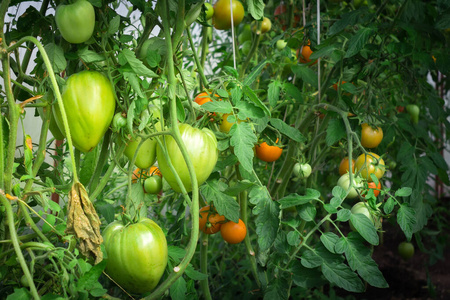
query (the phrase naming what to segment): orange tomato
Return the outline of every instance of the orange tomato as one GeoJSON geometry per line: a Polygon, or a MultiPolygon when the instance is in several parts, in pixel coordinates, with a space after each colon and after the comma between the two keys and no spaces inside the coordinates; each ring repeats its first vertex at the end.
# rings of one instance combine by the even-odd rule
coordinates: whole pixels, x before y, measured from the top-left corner
{"type": "MultiPolygon", "coordinates": [[[[311,61],[310,57],[313,52],[310,47],[310,42],[308,42],[308,44],[303,46],[301,50],[301,55],[299,56],[301,64],[302,63],[307,63],[311,62],[311,61]]],[[[317,61],[316,61],[311,65],[313,65],[317,63],[317,61]]],[[[298,51],[297,54],[298,56],[298,51]]]]}
{"type": "Polygon", "coordinates": [[[377,186],[375,183],[376,182],[369,182],[368,185],[368,190],[367,189],[364,193],[363,191],[363,196],[367,195],[367,193],[369,189],[372,189],[374,193],[375,197],[379,197],[378,196],[380,193],[381,187],[382,189],[381,182],[379,182],[377,186]]]}
{"type": "Polygon", "coordinates": [[[381,142],[383,138],[383,130],[379,127],[373,128],[366,123],[364,123],[360,126],[362,126],[361,137],[361,145],[366,148],[374,148],[378,146],[381,142]]]}
{"type": "Polygon", "coordinates": [[[214,234],[218,232],[221,228],[222,224],[226,221],[224,216],[220,215],[213,209],[208,205],[208,206],[203,207],[200,209],[199,228],[202,231],[206,234],[214,234]]]}
{"type": "Polygon", "coordinates": [[[222,225],[221,229],[220,229],[222,237],[225,241],[231,244],[236,244],[242,242],[246,236],[247,230],[245,223],[244,223],[240,218],[238,223],[231,221],[229,221],[222,225]]]}
{"type": "Polygon", "coordinates": [[[159,167],[154,166],[150,167],[148,174],[149,172],[149,176],[157,175],[158,176],[162,178],[162,175],[159,169],[157,168],[159,167]]]}
{"type": "MultiPolygon", "coordinates": [[[[197,104],[202,105],[205,103],[210,102],[212,101],[210,97],[210,94],[206,92],[202,92],[196,96],[194,100],[197,104]]],[[[218,98],[219,98],[219,95],[215,94],[214,96],[218,98]]]]}
{"type": "MultiPolygon", "coordinates": [[[[341,175],[346,174],[349,170],[349,159],[348,157],[344,157],[341,162],[339,166],[339,175],[341,175]]],[[[355,161],[356,160],[352,159],[352,173],[354,173],[355,169],[355,161]]]]}
{"type": "MultiPolygon", "coordinates": [[[[255,146],[255,152],[257,157],[261,160],[267,162],[271,162],[275,161],[279,159],[282,153],[282,148],[281,148],[277,146],[270,146],[265,142],[255,146]]],[[[277,138],[276,143],[278,143],[278,139],[277,138]]]]}

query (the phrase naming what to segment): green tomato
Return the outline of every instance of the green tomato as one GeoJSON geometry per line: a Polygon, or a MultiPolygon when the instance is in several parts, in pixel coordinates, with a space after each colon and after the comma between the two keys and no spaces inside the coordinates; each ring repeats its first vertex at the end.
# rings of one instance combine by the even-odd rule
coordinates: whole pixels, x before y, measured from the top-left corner
{"type": "MultiPolygon", "coordinates": [[[[374,225],[376,229],[380,228],[381,226],[381,219],[371,214],[366,203],[362,202],[358,202],[352,207],[351,212],[353,214],[362,214],[368,218],[374,225]]],[[[352,230],[356,230],[355,229],[350,219],[350,226],[352,230]]]]}
{"type": "Polygon", "coordinates": [[[304,178],[308,178],[311,174],[312,170],[310,165],[306,163],[301,163],[303,164],[297,163],[294,166],[293,171],[294,175],[302,179],[304,178]]]}
{"type": "MultiPolygon", "coordinates": [[[[179,129],[181,134],[181,138],[186,147],[189,156],[194,167],[199,186],[208,178],[217,163],[218,155],[217,140],[213,132],[206,128],[200,129],[194,128],[187,124],[180,124],[179,129]]],[[[158,144],[157,151],[157,157],[159,168],[162,174],[171,187],[177,192],[181,192],[181,187],[177,184],[175,176],[171,170],[164,155],[166,150],[171,162],[179,176],[188,193],[192,190],[191,181],[186,163],[176,142],[171,136],[165,136],[165,147],[164,151],[158,144]]]]}
{"type": "Polygon", "coordinates": [[[368,1],[366,0],[354,0],[354,4],[355,8],[358,8],[362,6],[368,6],[368,1]]]}
{"type": "MultiPolygon", "coordinates": [[[[135,164],[138,168],[142,169],[146,169],[153,165],[156,160],[156,151],[157,139],[146,139],[140,147],[136,157],[135,164]]],[[[142,138],[138,137],[137,139],[129,141],[124,151],[124,155],[131,161],[135,154],[138,146],[142,138]]]]}
{"type": "MultiPolygon", "coordinates": [[[[67,80],[65,88],[62,94],[62,99],[68,121],[70,132],[74,146],[82,152],[87,152],[95,148],[102,138],[110,125],[114,115],[115,105],[115,95],[113,86],[107,77],[96,71],[82,71],[82,72],[74,74],[67,80]]],[[[64,129],[59,103],[56,103],[53,113],[55,114],[56,123],[60,129],[64,129]]],[[[64,130],[62,130],[63,134],[67,136],[64,130]]]]}
{"type": "Polygon", "coordinates": [[[247,41],[242,44],[242,52],[245,56],[249,54],[252,44],[252,42],[251,41],[247,41]]]}
{"type": "Polygon", "coordinates": [[[155,175],[148,177],[144,182],[144,189],[146,193],[153,194],[159,194],[162,188],[162,181],[161,177],[157,175],[155,175]]]}
{"type": "Polygon", "coordinates": [[[403,259],[408,260],[414,255],[414,246],[412,243],[404,241],[398,245],[398,252],[403,259]]]}
{"type": "Polygon", "coordinates": [[[287,44],[287,42],[286,42],[282,39],[281,39],[276,42],[276,46],[278,50],[281,50],[285,48],[287,44]]]}
{"type": "Polygon", "coordinates": [[[126,126],[127,122],[127,119],[121,115],[123,114],[119,112],[114,115],[112,123],[112,131],[114,132],[118,132],[119,130],[120,129],[126,126]]]}
{"type": "Polygon", "coordinates": [[[205,8],[206,18],[206,20],[210,20],[213,17],[214,13],[214,9],[213,7],[210,3],[206,2],[204,4],[205,8]]]}
{"type": "Polygon", "coordinates": [[[238,40],[239,44],[242,44],[247,41],[251,41],[252,37],[252,33],[250,24],[245,24],[242,31],[238,36],[238,40]]]}
{"type": "Polygon", "coordinates": [[[137,223],[125,226],[120,222],[116,221],[108,225],[103,232],[104,245],[108,258],[106,268],[107,274],[122,287],[131,293],[143,293],[151,291],[155,288],[163,274],[167,265],[168,257],[167,241],[163,231],[155,222],[147,218],[143,218],[137,223]]]}
{"type": "MultiPolygon", "coordinates": [[[[351,199],[358,197],[358,193],[357,190],[359,190],[363,187],[362,180],[360,177],[353,176],[353,186],[348,193],[349,194],[345,197],[351,199]]],[[[344,173],[338,180],[337,185],[344,189],[346,192],[350,186],[350,177],[349,173],[344,173]]]]}
{"type": "Polygon", "coordinates": [[[77,44],[85,42],[91,37],[94,30],[95,22],[95,12],[91,3],[85,0],[77,0],[75,3],[66,5],[59,5],[56,10],[55,15],[56,24],[62,35],[65,40],[71,43],[77,44]]]}
{"type": "Polygon", "coordinates": [[[418,124],[419,119],[420,109],[417,105],[416,105],[411,104],[406,106],[406,110],[409,114],[412,122],[414,124],[418,124]]]}

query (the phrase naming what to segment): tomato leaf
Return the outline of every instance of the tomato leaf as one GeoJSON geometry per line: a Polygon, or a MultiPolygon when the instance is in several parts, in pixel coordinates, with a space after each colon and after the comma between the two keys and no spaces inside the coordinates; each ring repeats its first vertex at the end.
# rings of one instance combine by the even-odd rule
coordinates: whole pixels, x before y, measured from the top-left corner
{"type": "Polygon", "coordinates": [[[307,250],[302,254],[301,259],[301,265],[307,268],[315,268],[321,266],[323,263],[323,259],[319,256],[317,255],[315,251],[311,250],[307,250]]]}
{"type": "Polygon", "coordinates": [[[227,186],[225,183],[220,181],[216,179],[208,179],[206,183],[199,187],[202,194],[205,198],[208,203],[213,202],[216,209],[219,214],[224,216],[228,219],[236,223],[239,221],[239,214],[240,208],[238,203],[233,197],[226,194],[224,192],[227,186]]]}
{"type": "Polygon", "coordinates": [[[364,246],[364,242],[358,233],[354,232],[350,232],[346,240],[347,246],[345,250],[345,254],[348,262],[352,270],[357,270],[358,274],[366,281],[371,285],[375,287],[382,288],[387,288],[388,284],[383,276],[376,263],[371,256],[370,249],[364,246]]]}
{"type": "Polygon", "coordinates": [[[332,253],[336,253],[335,250],[335,246],[338,241],[339,241],[339,236],[332,232],[326,232],[320,236],[320,239],[322,243],[328,251],[332,253]]]}
{"type": "Polygon", "coordinates": [[[86,47],[79,49],[77,52],[78,57],[85,63],[88,63],[105,61],[105,56],[104,56],[93,51],[88,49],[87,45],[86,47]]]}
{"type": "Polygon", "coordinates": [[[98,150],[99,147],[95,147],[93,150],[85,154],[81,164],[81,169],[79,173],[80,178],[80,182],[84,185],[88,184],[95,170],[96,169],[99,151],[98,150]]]}
{"type": "Polygon", "coordinates": [[[106,266],[106,260],[104,260],[99,263],[95,265],[86,273],[78,280],[76,285],[77,289],[81,291],[90,289],[97,283],[100,276],[104,270],[106,266]]]}
{"type": "Polygon", "coordinates": [[[327,264],[322,265],[322,272],[326,279],[340,287],[348,291],[353,292],[364,292],[364,285],[359,277],[346,265],[342,263],[339,264],[333,263],[327,264]]]}
{"type": "Polygon", "coordinates": [[[59,73],[66,69],[67,65],[67,62],[64,56],[64,52],[62,48],[54,43],[50,43],[46,45],[45,44],[44,48],[47,53],[49,59],[54,72],[59,73]]]}
{"type": "Polygon", "coordinates": [[[299,261],[295,261],[292,266],[291,271],[293,274],[293,280],[296,285],[303,288],[308,289],[314,287],[323,285],[325,282],[318,268],[313,269],[305,268],[299,261]]]}
{"type": "Polygon", "coordinates": [[[373,245],[378,245],[379,243],[379,238],[376,230],[373,223],[372,222],[367,216],[361,213],[351,214],[350,220],[352,224],[361,236],[368,242],[373,245]]]}
{"type": "Polygon", "coordinates": [[[295,128],[290,126],[284,122],[280,119],[275,118],[271,118],[269,121],[271,124],[273,126],[282,133],[291,139],[297,142],[303,142],[306,140],[299,130],[295,128]]]}
{"type": "Polygon", "coordinates": [[[230,143],[234,148],[235,155],[238,157],[240,163],[247,171],[251,172],[253,169],[253,159],[254,155],[253,148],[257,141],[257,139],[249,123],[244,122],[242,123],[236,123],[231,127],[230,132],[231,138],[230,143]]]}
{"type": "Polygon", "coordinates": [[[284,197],[278,201],[281,205],[280,208],[283,209],[295,206],[303,205],[310,202],[311,201],[316,200],[314,201],[319,201],[320,197],[320,192],[316,190],[308,188],[306,191],[306,195],[299,195],[295,193],[289,195],[285,197],[284,197]]]}
{"type": "Polygon", "coordinates": [[[315,221],[314,220],[317,212],[315,206],[310,203],[306,203],[306,204],[301,206],[299,210],[299,215],[301,219],[307,222],[315,221]]]}
{"type": "Polygon", "coordinates": [[[346,137],[346,130],[343,121],[340,119],[333,119],[329,121],[327,129],[326,142],[328,146],[332,146],[333,145],[340,140],[346,137]]]}
{"type": "Polygon", "coordinates": [[[298,246],[300,242],[300,233],[297,231],[290,231],[287,235],[287,241],[289,245],[294,246],[298,246]]]}
{"type": "Polygon", "coordinates": [[[267,116],[270,116],[271,114],[269,110],[265,104],[261,101],[252,89],[248,86],[244,86],[244,92],[247,97],[258,107],[262,109],[267,116]]]}
{"type": "Polygon", "coordinates": [[[349,42],[349,46],[345,56],[345,58],[349,58],[355,55],[361,51],[368,41],[374,31],[373,29],[368,27],[369,28],[362,28],[358,30],[355,35],[350,38],[349,42]]]}
{"type": "Polygon", "coordinates": [[[275,80],[271,82],[268,87],[268,100],[271,107],[275,107],[279,101],[281,88],[281,83],[279,80],[275,80]]]}
{"type": "Polygon", "coordinates": [[[408,187],[405,187],[401,188],[395,192],[395,196],[398,197],[406,197],[411,195],[412,193],[412,189],[408,187]]]}
{"type": "Polygon", "coordinates": [[[317,74],[311,69],[306,66],[298,64],[299,65],[295,65],[291,66],[292,71],[301,79],[305,82],[309,84],[313,87],[316,88],[318,87],[318,83],[317,74]]]}
{"type": "Polygon", "coordinates": [[[247,180],[241,180],[243,181],[238,181],[237,183],[233,185],[228,187],[225,191],[225,193],[232,196],[236,196],[240,193],[249,189],[256,184],[247,180]]]}
{"type": "Polygon", "coordinates": [[[280,211],[277,204],[272,200],[268,191],[265,186],[253,187],[249,194],[250,202],[256,206],[253,210],[253,214],[257,216],[255,220],[256,226],[256,232],[258,236],[258,243],[261,251],[265,251],[270,248],[276,239],[279,226],[279,215],[280,211]]]}
{"type": "Polygon", "coordinates": [[[207,111],[212,112],[225,113],[229,113],[231,112],[233,108],[230,102],[226,101],[211,101],[203,104],[202,107],[203,108],[207,111]]]}
{"type": "Polygon", "coordinates": [[[349,220],[351,216],[351,211],[348,209],[342,209],[337,212],[337,221],[345,222],[349,220]]]}
{"type": "Polygon", "coordinates": [[[181,276],[170,286],[170,293],[171,299],[178,299],[182,300],[185,299],[187,290],[186,283],[185,279],[181,276]]]}
{"type": "Polygon", "coordinates": [[[255,81],[257,77],[259,77],[261,73],[263,68],[265,67],[267,63],[267,59],[262,61],[254,68],[252,70],[248,76],[244,79],[243,84],[245,87],[249,88],[250,85],[255,81]]]}
{"type": "Polygon", "coordinates": [[[248,11],[255,20],[261,20],[264,16],[264,11],[265,5],[263,1],[264,0],[253,0],[249,1],[246,1],[248,11]]]}
{"type": "Polygon", "coordinates": [[[259,107],[252,103],[243,101],[238,101],[236,105],[236,107],[239,111],[238,116],[239,119],[244,120],[248,118],[256,119],[261,118],[263,118],[265,115],[264,111],[259,107]]]}
{"type": "Polygon", "coordinates": [[[362,12],[362,10],[354,10],[350,12],[342,15],[342,18],[333,24],[330,28],[328,33],[329,35],[333,35],[338,33],[345,29],[347,26],[351,26],[355,25],[358,20],[359,16],[362,12]]]}
{"type": "Polygon", "coordinates": [[[204,280],[208,278],[208,275],[200,272],[196,270],[190,265],[186,268],[185,273],[189,278],[190,278],[194,280],[204,280]]]}
{"type": "Polygon", "coordinates": [[[340,254],[344,253],[348,248],[348,242],[346,238],[344,237],[342,237],[336,242],[335,247],[335,253],[340,254]]]}
{"type": "Polygon", "coordinates": [[[289,282],[288,278],[283,278],[283,276],[280,276],[270,281],[264,294],[264,299],[269,300],[279,300],[288,299],[289,282]]]}
{"type": "Polygon", "coordinates": [[[149,69],[143,64],[141,60],[137,59],[135,53],[130,50],[131,49],[126,48],[121,51],[118,56],[119,60],[119,63],[123,66],[127,64],[128,63],[129,65],[136,74],[136,75],[140,76],[153,77],[158,77],[158,75],[149,69]]]}
{"type": "Polygon", "coordinates": [[[407,203],[404,203],[400,205],[397,216],[397,221],[400,227],[404,233],[408,240],[410,240],[412,236],[413,230],[413,228],[416,223],[416,218],[414,209],[410,207],[407,203]]]}
{"type": "Polygon", "coordinates": [[[184,249],[174,246],[169,245],[168,248],[168,255],[171,260],[177,264],[179,264],[185,255],[186,252],[185,249],[184,249]]]}
{"type": "Polygon", "coordinates": [[[116,15],[109,21],[108,32],[107,30],[107,35],[112,36],[118,31],[121,22],[120,19],[120,15],[116,15]]]}
{"type": "Polygon", "coordinates": [[[385,213],[388,214],[390,214],[393,210],[395,206],[396,203],[395,202],[393,198],[394,197],[389,197],[387,201],[385,203],[383,208],[385,213]]]}
{"type": "Polygon", "coordinates": [[[202,11],[203,3],[202,1],[192,5],[189,10],[185,15],[185,26],[189,26],[194,22],[195,22],[200,15],[201,11],[202,11]]]}

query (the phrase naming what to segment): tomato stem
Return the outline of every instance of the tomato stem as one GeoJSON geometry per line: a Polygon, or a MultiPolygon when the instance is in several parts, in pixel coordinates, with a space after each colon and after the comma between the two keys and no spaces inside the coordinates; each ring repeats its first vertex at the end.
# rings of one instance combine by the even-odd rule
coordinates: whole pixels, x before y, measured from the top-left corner
{"type": "MultiPolygon", "coordinates": [[[[208,254],[208,244],[209,234],[202,233],[201,236],[201,244],[200,253],[201,257],[200,262],[200,269],[203,274],[208,274],[208,262],[207,258],[208,254]]],[[[211,293],[209,288],[208,277],[204,278],[206,279],[200,281],[200,285],[202,290],[204,299],[209,300],[213,299],[212,298],[211,293]]]]}

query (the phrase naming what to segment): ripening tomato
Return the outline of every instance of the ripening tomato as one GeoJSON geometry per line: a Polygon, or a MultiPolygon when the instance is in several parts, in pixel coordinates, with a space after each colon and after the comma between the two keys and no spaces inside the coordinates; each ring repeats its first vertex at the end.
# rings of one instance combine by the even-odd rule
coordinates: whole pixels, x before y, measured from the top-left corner
{"type": "Polygon", "coordinates": [[[58,6],[55,13],[55,20],[58,28],[63,38],[70,43],[78,44],[87,41],[91,37],[94,30],[95,22],[95,12],[91,3],[85,0],[78,0],[72,4],[62,5],[58,6]]]}
{"type": "Polygon", "coordinates": [[[153,194],[158,194],[161,192],[162,188],[162,180],[160,176],[155,175],[148,177],[144,182],[144,190],[146,193],[153,194]]]}
{"type": "MultiPolygon", "coordinates": [[[[202,105],[205,103],[210,102],[212,101],[210,97],[211,97],[209,93],[205,92],[202,92],[196,96],[194,100],[197,104],[202,105]]],[[[218,98],[219,98],[219,95],[217,94],[213,95],[218,98]]],[[[219,100],[221,100],[220,98],[219,100]]]]}
{"type": "MultiPolygon", "coordinates": [[[[157,139],[150,139],[145,140],[139,149],[136,157],[135,164],[138,168],[144,169],[148,168],[154,164],[156,160],[156,149],[157,139]]],[[[124,155],[131,161],[136,153],[138,145],[140,144],[141,139],[139,136],[137,139],[129,141],[124,151],[124,155]]]]}
{"type": "MultiPolygon", "coordinates": [[[[340,163],[339,168],[339,175],[344,175],[342,174],[348,173],[349,169],[349,159],[348,157],[344,157],[340,163]]],[[[351,165],[352,169],[352,173],[356,172],[355,171],[355,161],[356,160],[352,159],[352,163],[351,165]]]]}
{"type": "MultiPolygon", "coordinates": [[[[115,105],[115,93],[112,85],[108,78],[101,73],[96,71],[84,71],[71,75],[68,79],[62,95],[62,99],[68,121],[70,132],[74,146],[79,150],[83,152],[87,152],[95,148],[102,138],[110,125],[114,115],[115,105]]],[[[62,117],[59,105],[57,102],[53,111],[56,122],[63,133],[65,135],[62,117]]]]}
{"type": "Polygon", "coordinates": [[[384,175],[385,171],[385,163],[383,159],[378,155],[371,152],[367,154],[361,154],[357,159],[355,165],[356,169],[362,177],[370,182],[372,181],[370,174],[374,174],[379,180],[384,175]]]}
{"type": "MultiPolygon", "coordinates": [[[[380,217],[376,216],[374,212],[371,213],[372,209],[364,202],[357,202],[351,209],[351,213],[354,214],[362,214],[368,218],[374,225],[376,229],[380,228],[382,224],[382,220],[380,217]]],[[[350,219],[350,226],[352,230],[356,230],[355,229],[350,219]]]]}
{"type": "Polygon", "coordinates": [[[383,130],[379,127],[374,128],[370,126],[366,123],[364,123],[360,126],[362,126],[361,135],[361,145],[366,148],[374,148],[378,146],[381,142],[383,138],[383,130]]]}
{"type": "MultiPolygon", "coordinates": [[[[179,129],[181,134],[181,138],[185,145],[189,156],[193,164],[199,186],[206,181],[214,168],[218,159],[217,139],[212,131],[206,128],[201,129],[195,128],[187,124],[180,124],[179,129]]],[[[181,192],[181,189],[176,180],[175,176],[169,166],[164,153],[166,151],[187,192],[192,191],[191,180],[188,169],[177,143],[172,136],[165,136],[165,147],[163,150],[158,144],[157,151],[157,157],[160,170],[166,180],[173,189],[177,192],[181,192]]]]}
{"type": "Polygon", "coordinates": [[[234,221],[229,221],[223,224],[222,223],[221,230],[220,228],[222,238],[227,242],[231,244],[236,244],[241,242],[244,240],[247,233],[247,229],[245,224],[240,218],[238,223],[232,222],[234,221]]]}
{"type": "Polygon", "coordinates": [[[380,181],[377,186],[375,183],[376,182],[369,182],[368,185],[368,189],[362,193],[364,197],[367,193],[369,189],[372,189],[375,196],[377,198],[380,193],[380,191],[382,187],[380,181]]]}
{"type": "Polygon", "coordinates": [[[108,225],[103,232],[104,245],[108,258],[106,268],[106,273],[116,282],[127,291],[131,293],[143,293],[151,291],[155,288],[163,274],[167,265],[168,259],[168,251],[166,238],[164,233],[160,227],[153,221],[144,217],[137,223],[125,225],[118,221],[114,222],[108,225]]]}
{"type": "MultiPolygon", "coordinates": [[[[219,0],[215,3],[214,8],[213,23],[215,28],[221,30],[226,30],[231,28],[231,13],[230,0],[219,0]]],[[[233,20],[233,25],[235,26],[239,25],[242,21],[244,17],[244,8],[241,2],[237,0],[232,0],[233,20]]]]}
{"type": "MultiPolygon", "coordinates": [[[[266,17],[264,17],[261,24],[261,30],[260,34],[263,34],[267,32],[271,29],[272,24],[270,20],[266,17]]],[[[252,30],[256,33],[258,26],[258,25],[255,20],[253,23],[252,30]]]]}
{"type": "MultiPolygon", "coordinates": [[[[222,121],[220,125],[219,124],[219,129],[221,132],[228,133],[233,125],[234,124],[237,122],[229,122],[227,118],[233,114],[223,114],[222,119],[222,121]]],[[[238,119],[238,123],[244,122],[243,121],[243,120],[238,119]]]]}
{"type": "MultiPolygon", "coordinates": [[[[311,61],[310,57],[313,52],[310,47],[310,42],[308,42],[308,44],[303,46],[301,50],[301,55],[298,55],[298,52],[297,55],[299,58],[301,63],[310,63],[311,61]]],[[[312,65],[316,64],[317,62],[316,60],[312,65]]]]}
{"type": "MultiPolygon", "coordinates": [[[[267,162],[271,162],[275,161],[279,159],[282,153],[282,148],[277,146],[271,146],[269,145],[265,142],[255,146],[255,152],[257,157],[261,160],[267,162]]],[[[278,143],[278,139],[277,138],[276,143],[278,143]]]]}
{"type": "Polygon", "coordinates": [[[206,20],[210,20],[213,17],[214,13],[214,9],[213,7],[210,3],[206,2],[204,4],[205,8],[206,18],[206,20]]]}
{"type": "Polygon", "coordinates": [[[214,234],[220,231],[222,224],[226,222],[225,217],[221,215],[220,215],[213,209],[208,205],[209,206],[202,207],[200,210],[199,226],[200,230],[204,232],[206,234],[214,234]]]}
{"type": "MultiPolygon", "coordinates": [[[[347,198],[352,199],[358,197],[358,191],[360,191],[363,186],[362,179],[358,176],[353,175],[353,184],[346,197],[347,198]]],[[[346,191],[349,189],[350,185],[350,173],[344,173],[339,179],[337,183],[337,185],[344,189],[346,191]]]]}

